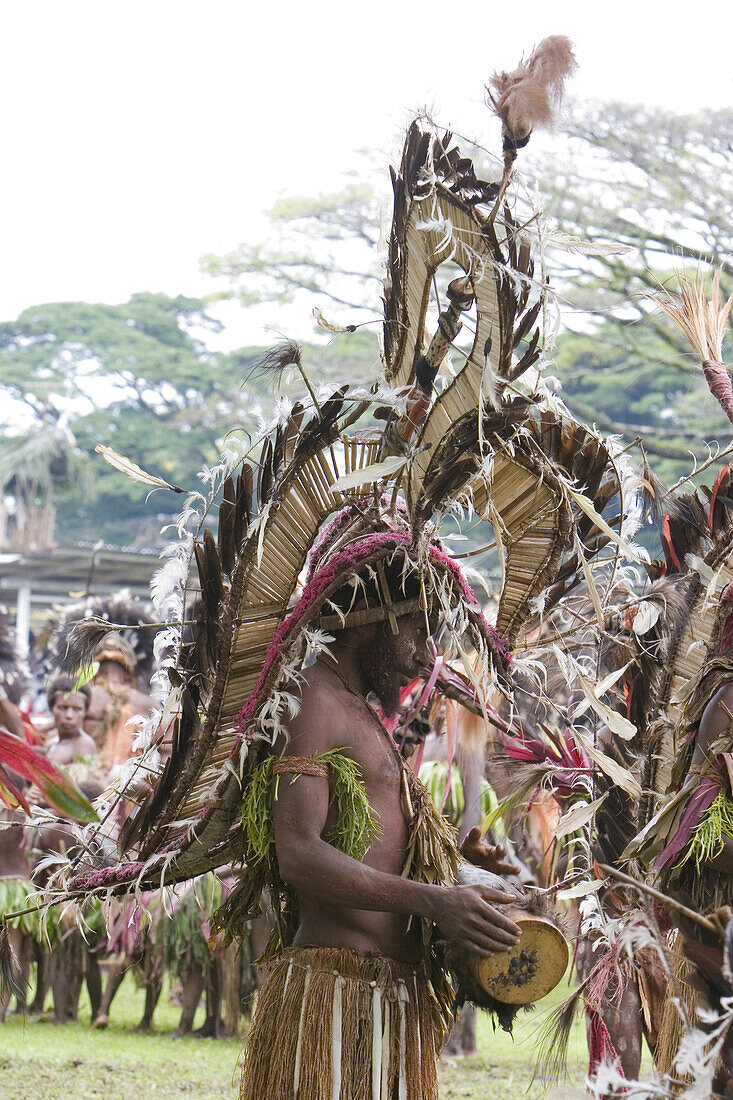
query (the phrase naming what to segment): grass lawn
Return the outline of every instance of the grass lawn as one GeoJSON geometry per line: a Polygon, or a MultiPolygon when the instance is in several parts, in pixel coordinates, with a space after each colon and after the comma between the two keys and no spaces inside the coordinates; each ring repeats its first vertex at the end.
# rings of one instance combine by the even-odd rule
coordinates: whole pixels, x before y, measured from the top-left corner
{"type": "MultiPolygon", "coordinates": [[[[154,1032],[141,1036],[132,1030],[142,1015],[142,993],[128,975],[113,1004],[110,1027],[104,1032],[90,1030],[88,1001],[84,990],[79,1022],[58,1027],[45,1020],[25,1021],[22,1017],[8,1015],[5,1025],[0,1025],[0,1096],[5,1100],[139,1100],[154,1098],[190,1097],[205,1100],[225,1097],[235,1100],[238,1089],[237,1061],[242,1040],[170,1039],[170,1034],[178,1022],[179,1010],[169,1003],[166,988],[156,1011],[154,1032]]],[[[545,1097],[550,1086],[536,1081],[529,1092],[535,1045],[534,1033],[545,1008],[563,998],[567,987],[563,984],[534,1013],[521,1018],[513,1038],[500,1031],[494,1034],[488,1018],[482,1013],[478,1030],[479,1056],[440,1066],[441,1100],[509,1100],[528,1096],[532,1099],[545,1097]]],[[[572,1083],[581,1094],[587,1055],[583,1030],[577,1027],[571,1042],[572,1083]]],[[[200,1007],[195,1026],[203,1022],[203,1011],[200,1007]]]]}

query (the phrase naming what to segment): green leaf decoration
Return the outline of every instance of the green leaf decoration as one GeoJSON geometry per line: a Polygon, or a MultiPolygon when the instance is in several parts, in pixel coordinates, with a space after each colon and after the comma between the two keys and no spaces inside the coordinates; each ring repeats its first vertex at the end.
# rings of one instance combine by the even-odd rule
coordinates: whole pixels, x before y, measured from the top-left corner
{"type": "MultiPolygon", "coordinates": [[[[381,830],[376,817],[369,803],[358,763],[338,749],[311,757],[315,761],[326,763],[329,769],[331,800],[337,807],[337,822],[328,842],[351,858],[362,860],[381,830]]],[[[278,775],[273,783],[273,756],[268,756],[253,772],[242,810],[242,823],[253,855],[259,860],[265,859],[275,841],[273,815],[274,802],[281,782],[296,782],[300,775],[278,775]]]]}

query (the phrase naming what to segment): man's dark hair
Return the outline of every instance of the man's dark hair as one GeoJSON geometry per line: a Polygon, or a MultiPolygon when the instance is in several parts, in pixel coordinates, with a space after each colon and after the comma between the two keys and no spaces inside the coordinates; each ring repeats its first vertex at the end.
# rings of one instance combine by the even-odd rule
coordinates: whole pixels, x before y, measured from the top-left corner
{"type": "Polygon", "coordinates": [[[64,675],[61,675],[54,678],[49,685],[46,691],[46,696],[49,708],[53,709],[58,694],[78,694],[84,697],[86,705],[86,709],[88,712],[91,702],[91,691],[87,684],[78,686],[72,678],[64,675]]]}
{"type": "MultiPolygon", "coordinates": [[[[366,571],[360,574],[360,582],[355,587],[348,581],[330,597],[330,602],[344,612],[357,606],[365,599],[368,607],[378,607],[385,604],[375,567],[371,566],[372,572],[366,571]]],[[[417,570],[408,566],[407,570],[404,569],[405,558],[400,554],[396,554],[392,560],[383,560],[383,573],[392,602],[396,604],[406,600],[418,599],[420,595],[420,579],[417,570]]]]}

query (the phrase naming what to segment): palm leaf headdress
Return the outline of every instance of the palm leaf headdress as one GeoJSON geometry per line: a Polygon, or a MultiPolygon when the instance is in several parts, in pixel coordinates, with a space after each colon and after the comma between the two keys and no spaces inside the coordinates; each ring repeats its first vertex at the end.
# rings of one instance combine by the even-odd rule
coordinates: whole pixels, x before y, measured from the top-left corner
{"type": "MultiPolygon", "coordinates": [[[[334,629],[334,610],[328,602],[337,590],[395,563],[420,578],[420,606],[438,615],[458,653],[478,653],[470,674],[481,692],[509,679],[511,649],[551,582],[559,593],[581,572],[582,563],[616,535],[600,515],[621,490],[611,451],[592,431],[574,422],[539,380],[548,287],[535,273],[534,241],[521,227],[513,196],[479,177],[448,134],[415,122],[407,133],[400,169],[393,173],[394,212],[388,247],[384,329],[384,381],[372,398],[340,386],[323,401],[312,391],[263,439],[256,468],[246,463],[224,482],[219,505],[218,539],[207,531],[194,549],[201,591],[194,629],[182,645],[172,680],[176,714],[172,754],[122,833],[125,863],[76,873],[65,885],[78,894],[176,881],[247,856],[240,817],[249,777],[284,725],[304,656],[322,643],[322,622],[334,629]],[[492,522],[502,557],[502,586],[496,625],[490,627],[467,581],[437,537],[441,518],[455,509],[470,509],[492,522]],[[463,317],[475,331],[458,370],[448,363],[463,317]],[[384,425],[363,424],[373,405],[389,405],[384,425]],[[431,322],[431,294],[448,273],[450,282],[431,322]]],[[[385,616],[399,611],[385,596],[385,616]]]]}

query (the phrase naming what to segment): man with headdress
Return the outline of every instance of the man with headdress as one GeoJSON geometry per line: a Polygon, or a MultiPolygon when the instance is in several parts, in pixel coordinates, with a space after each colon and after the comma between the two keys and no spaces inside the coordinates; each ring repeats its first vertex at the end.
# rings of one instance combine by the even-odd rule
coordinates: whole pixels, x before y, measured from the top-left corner
{"type": "Polygon", "coordinates": [[[99,747],[102,763],[106,769],[119,766],[131,757],[135,731],[129,723],[136,715],[150,715],[154,708],[152,699],[139,690],[135,674],[136,658],[132,647],[120,634],[110,633],[103,639],[94,655],[98,668],[91,684],[91,702],[84,721],[85,731],[92,736],[99,747]]]}
{"type": "MultiPolygon", "coordinates": [[[[728,938],[727,955],[731,953],[730,921],[733,886],[733,584],[729,583],[721,598],[712,630],[706,621],[719,576],[731,577],[731,490],[733,470],[724,466],[704,504],[696,492],[675,500],[663,518],[662,535],[668,573],[688,574],[687,605],[681,617],[682,625],[672,630],[674,646],[686,660],[701,640],[707,644],[705,660],[672,701],[681,704],[681,715],[673,727],[673,764],[667,802],[626,848],[626,857],[637,857],[653,868],[666,892],[682,897],[698,911],[712,913],[722,935],[703,930],[699,923],[682,922],[685,954],[695,963],[706,1001],[720,1007],[720,997],[731,995],[731,983],[724,973],[725,942],[728,938]],[[711,586],[703,585],[695,563],[701,559],[714,575],[711,586]]],[[[713,277],[710,298],[703,277],[682,275],[677,292],[663,291],[657,301],[663,312],[681,327],[699,361],[709,389],[733,425],[733,386],[721,352],[733,298],[720,302],[720,270],[713,277]]],[[[733,1049],[728,1038],[722,1058],[733,1070],[733,1049]]],[[[654,742],[651,754],[658,758],[664,755],[664,746],[654,742]]],[[[676,653],[668,663],[674,671],[676,653]]]]}
{"type": "MultiPolygon", "coordinates": [[[[725,927],[733,917],[733,688],[733,585],[729,585],[721,599],[705,662],[679,694],[682,711],[674,736],[680,748],[674,762],[667,800],[652,821],[628,847],[625,854],[638,858],[654,870],[664,891],[697,912],[710,915],[720,934],[711,933],[670,908],[670,916],[680,929],[684,954],[697,970],[694,986],[708,1006],[720,1008],[720,998],[731,994],[730,979],[727,975],[725,927]]],[[[733,1068],[733,1055],[728,1038],[722,1054],[728,1068],[720,1071],[718,1085],[723,1086],[733,1068]]],[[[663,1052],[665,1067],[675,1053],[663,1052]]],[[[688,1010],[694,1001],[687,991],[688,1010]]]]}
{"type": "MultiPolygon", "coordinates": [[[[181,638],[169,703],[177,709],[170,756],[121,831],[119,865],[72,868],[68,889],[75,895],[176,882],[232,863],[242,868],[238,882],[211,924],[227,939],[238,938],[267,890],[276,926],[264,957],[266,971],[244,1059],[241,1096],[248,1100],[326,1100],[331,1097],[431,1100],[437,1097],[436,1056],[455,1004],[454,974],[464,977],[445,947],[507,963],[501,991],[532,982],[539,956],[509,965],[519,928],[498,906],[519,901],[502,880],[460,885],[456,837],[406,764],[381,719],[396,712],[401,686],[436,671],[431,634],[450,657],[476,652],[470,678],[479,707],[490,684],[509,682],[510,649],[530,604],[554,574],[567,547],[572,521],[571,498],[537,445],[540,422],[534,383],[520,392],[518,381],[539,359],[539,312],[530,243],[494,224],[509,182],[483,183],[447,136],[415,126],[410,127],[398,176],[385,291],[385,382],[404,396],[387,410],[386,427],[354,426],[372,404],[344,385],[322,400],[305,376],[297,344],[274,350],[274,365],[301,369],[313,406],[296,401],[261,442],[256,474],[248,461],[222,480],[217,536],[206,526],[192,544],[201,586],[192,639],[181,638]],[[478,513],[495,516],[504,548],[506,585],[496,628],[490,627],[462,572],[436,536],[442,517],[469,497],[478,513]],[[448,259],[462,266],[429,344],[425,325],[434,271],[448,259]],[[470,357],[435,384],[464,312],[475,307],[476,329],[470,357]],[[306,559],[311,569],[302,591],[295,591],[306,559]],[[531,530],[532,554],[521,553],[531,530]]],[[[566,462],[584,455],[567,473],[594,498],[607,457],[604,447],[576,424],[567,429],[546,409],[566,462]]],[[[463,853],[487,869],[497,868],[497,853],[478,841],[463,853]]],[[[509,1027],[517,1006],[487,998],[502,1024],[509,1027]]]]}
{"type": "Polygon", "coordinates": [[[47,690],[47,701],[53,717],[54,725],[47,735],[46,742],[46,754],[51,761],[60,765],[69,765],[80,759],[97,757],[97,749],[95,741],[84,729],[84,722],[91,702],[91,692],[88,686],[78,686],[70,677],[59,676],[52,681],[47,690]]]}
{"type": "MultiPolygon", "coordinates": [[[[434,932],[477,955],[506,950],[515,944],[519,928],[491,903],[512,901],[512,892],[481,886],[449,887],[451,873],[441,882],[436,865],[430,882],[412,866],[430,847],[435,864],[455,870],[458,855],[453,839],[419,781],[408,771],[382,719],[397,712],[401,689],[429,665],[427,611],[419,607],[419,578],[406,557],[397,554],[392,565],[376,567],[381,583],[362,579],[360,588],[348,583],[330,598],[337,611],[326,623],[337,638],[303,674],[300,709],[260,767],[266,786],[253,780],[245,813],[251,845],[262,830],[273,833],[275,849],[267,851],[268,869],[287,899],[284,918],[293,924],[287,947],[270,959],[245,1053],[241,1096],[246,1099],[296,1094],[309,1098],[337,1095],[369,1096],[373,1074],[378,1074],[386,1095],[437,1096],[435,1060],[440,1048],[440,1029],[436,1027],[435,998],[446,992],[434,958],[434,932]],[[344,1037],[338,1052],[330,1046],[336,1019],[344,1037]],[[420,832],[409,829],[417,814],[420,832]]],[[[493,867],[494,852],[479,845],[473,856],[493,867]]]]}

